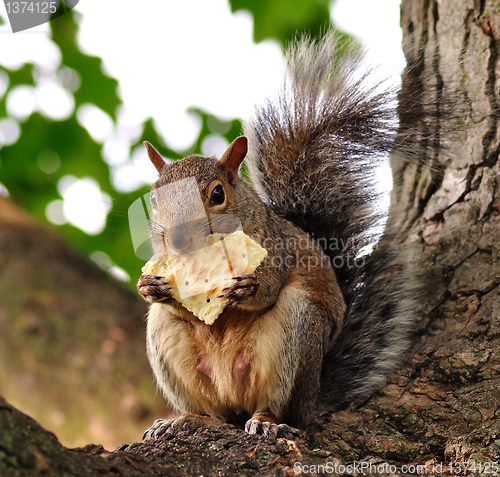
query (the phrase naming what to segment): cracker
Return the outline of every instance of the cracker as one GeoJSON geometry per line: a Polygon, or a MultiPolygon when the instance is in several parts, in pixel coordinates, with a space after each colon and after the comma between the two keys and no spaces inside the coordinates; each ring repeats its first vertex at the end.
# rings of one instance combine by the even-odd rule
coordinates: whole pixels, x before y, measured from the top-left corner
{"type": "Polygon", "coordinates": [[[215,234],[209,236],[213,243],[193,253],[179,255],[167,254],[155,255],[142,269],[143,274],[161,276],[165,282],[173,286],[171,293],[174,298],[201,320],[210,325],[215,322],[229,300],[225,298],[218,298],[224,288],[229,286],[231,279],[247,273],[253,272],[267,255],[267,251],[240,230],[229,234],[215,234]]]}

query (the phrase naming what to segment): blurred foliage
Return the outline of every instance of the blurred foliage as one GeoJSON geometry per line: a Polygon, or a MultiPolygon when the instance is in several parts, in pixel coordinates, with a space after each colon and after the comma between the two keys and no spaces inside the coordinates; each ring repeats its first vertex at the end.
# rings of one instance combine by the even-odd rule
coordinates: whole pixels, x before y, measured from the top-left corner
{"type": "MultiPolygon", "coordinates": [[[[77,109],[83,104],[93,104],[109,115],[116,127],[117,111],[121,104],[121,100],[117,93],[118,80],[108,77],[103,71],[101,59],[82,53],[76,40],[78,26],[76,20],[74,10],[50,22],[54,41],[60,49],[63,61],[55,73],[60,84],[73,97],[75,105],[74,111],[68,119],[55,121],[36,111],[19,124],[20,130],[19,140],[10,145],[0,145],[0,182],[6,186],[12,199],[34,215],[39,221],[48,223],[45,212],[48,204],[52,201],[62,199],[57,187],[59,179],[70,174],[78,178],[92,177],[112,200],[112,209],[107,218],[106,228],[98,235],[89,235],[68,223],[56,227],[66,238],[68,243],[88,256],[96,251],[102,251],[110,257],[113,263],[125,270],[131,278],[130,286],[134,287],[144,261],[134,256],[130,235],[127,213],[129,205],[147,191],[148,187],[128,193],[122,193],[115,190],[111,182],[111,168],[102,158],[102,145],[94,141],[87,131],[77,120],[77,109]],[[40,165],[40,155],[55,154],[60,158],[60,166],[51,172],[44,172],[40,165]],[[78,87],[71,89],[65,83],[65,75],[68,71],[75,73],[79,80],[78,87]]],[[[305,30],[317,34],[331,25],[327,0],[295,0],[287,2],[280,0],[231,0],[233,9],[246,8],[253,13],[255,20],[255,37],[258,41],[269,35],[283,42],[294,37],[297,30],[305,30]]],[[[200,117],[202,125],[199,137],[188,151],[175,151],[167,147],[163,139],[157,132],[151,119],[144,123],[142,133],[135,143],[131,145],[131,151],[145,140],[151,141],[164,157],[177,159],[189,153],[200,153],[203,140],[210,134],[219,134],[230,142],[241,133],[241,122],[237,119],[225,122],[199,109],[192,109],[192,113],[200,117]]],[[[0,100],[0,121],[7,116],[6,100],[11,90],[21,85],[38,86],[40,73],[34,65],[26,64],[14,72],[0,67],[0,72],[8,75],[9,84],[6,93],[0,100]]]]}
{"type": "Polygon", "coordinates": [[[59,46],[62,56],[62,63],[66,66],[75,70],[79,73],[81,81],[81,85],[74,94],[74,97],[77,105],[88,102],[93,103],[116,120],[116,112],[120,102],[116,92],[118,81],[103,74],[101,66],[102,62],[100,58],[88,56],[82,53],[78,48],[76,37],[77,30],[74,20],[74,16],[71,12],[63,21],[51,21],[52,33],[52,39],[59,46]]]}
{"type": "MultiPolygon", "coordinates": [[[[53,40],[61,49],[62,61],[59,72],[68,67],[79,73],[80,86],[73,94],[76,110],[69,118],[61,121],[50,120],[38,112],[31,114],[28,119],[20,124],[21,135],[14,144],[0,148],[0,182],[6,186],[12,199],[43,222],[48,222],[44,211],[50,202],[61,198],[57,188],[58,181],[67,174],[78,178],[91,177],[99,183],[101,190],[112,198],[113,208],[107,218],[107,226],[100,234],[92,236],[69,224],[59,225],[58,229],[66,238],[68,243],[87,255],[98,250],[106,253],[114,263],[125,270],[131,278],[130,285],[134,287],[144,261],[135,257],[130,236],[127,213],[129,204],[149,190],[147,186],[140,190],[129,193],[122,193],[115,190],[111,183],[109,166],[101,157],[101,145],[95,142],[84,127],[77,121],[76,112],[81,104],[92,103],[104,111],[116,122],[116,114],[121,101],[117,94],[117,80],[103,74],[101,59],[81,53],[76,41],[77,26],[73,12],[69,13],[49,23],[53,33],[53,40]],[[46,173],[40,167],[40,154],[56,153],[60,160],[60,165],[54,172],[46,173]]],[[[206,136],[214,133],[207,124],[217,124],[220,120],[200,110],[192,110],[202,119],[202,127],[199,136],[190,151],[174,151],[165,146],[164,141],[155,129],[151,119],[144,124],[142,133],[132,149],[141,144],[146,139],[154,144],[164,157],[177,159],[189,152],[201,152],[201,143],[206,136]]],[[[9,77],[9,89],[0,101],[0,118],[7,116],[6,105],[9,90],[21,85],[37,86],[37,68],[31,64],[26,64],[14,72],[0,67],[9,77]]],[[[240,120],[233,120],[221,135],[230,141],[241,132],[240,120]]]]}
{"type": "Polygon", "coordinates": [[[232,11],[243,9],[249,10],[253,14],[254,20],[254,41],[259,42],[268,37],[272,37],[281,41],[290,41],[294,39],[298,31],[305,31],[316,37],[320,36],[322,32],[332,28],[329,9],[330,0],[230,0],[232,11]]]}

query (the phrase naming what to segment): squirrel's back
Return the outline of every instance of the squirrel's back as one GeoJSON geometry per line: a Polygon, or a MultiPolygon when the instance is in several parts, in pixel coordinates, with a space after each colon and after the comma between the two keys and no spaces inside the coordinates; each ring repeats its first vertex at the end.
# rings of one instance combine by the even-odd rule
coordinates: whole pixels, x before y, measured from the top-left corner
{"type": "Polygon", "coordinates": [[[383,383],[389,373],[399,364],[408,346],[409,333],[415,314],[416,279],[404,274],[409,251],[400,249],[398,233],[392,226],[386,227],[381,239],[368,254],[366,247],[374,243],[374,229],[381,219],[378,203],[379,194],[374,181],[377,171],[394,146],[398,130],[396,89],[372,82],[371,74],[361,72],[362,56],[355,46],[342,44],[333,34],[317,42],[303,37],[291,47],[287,54],[288,74],[276,101],[271,100],[257,110],[253,119],[244,126],[244,133],[249,139],[249,152],[246,160],[252,182],[264,200],[276,213],[292,222],[317,239],[330,259],[347,305],[343,328],[332,350],[326,355],[323,363],[320,405],[334,408],[367,394],[383,383]]]}

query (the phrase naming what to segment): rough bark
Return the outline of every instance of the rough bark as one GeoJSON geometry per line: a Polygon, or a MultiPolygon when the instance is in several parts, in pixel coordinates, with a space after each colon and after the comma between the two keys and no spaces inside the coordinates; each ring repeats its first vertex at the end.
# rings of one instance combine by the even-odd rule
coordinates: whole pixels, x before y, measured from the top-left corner
{"type": "Polygon", "coordinates": [[[430,150],[423,143],[437,138],[447,146],[433,157],[427,157],[420,165],[404,167],[395,159],[393,165],[396,186],[393,192],[391,218],[397,222],[414,249],[413,263],[424,273],[425,292],[421,298],[422,312],[410,358],[385,388],[358,412],[345,414],[336,420],[337,436],[349,446],[343,458],[358,459],[370,454],[402,464],[410,462],[451,464],[464,471],[467,464],[479,469],[481,463],[498,461],[500,455],[499,386],[500,268],[498,239],[500,222],[498,98],[499,74],[497,26],[500,20],[500,5],[499,1],[427,0],[403,0],[401,21],[405,38],[405,50],[410,70],[404,78],[405,85],[410,86],[415,99],[427,103],[436,102],[443,111],[442,118],[428,124],[420,133],[420,150],[430,150]]]}
{"type": "MultiPolygon", "coordinates": [[[[63,449],[50,437],[50,448],[37,447],[35,437],[27,431],[23,439],[32,439],[27,457],[13,458],[19,451],[5,444],[7,438],[19,429],[28,429],[27,424],[12,424],[10,434],[2,421],[0,427],[0,462],[25,462],[33,469],[44,465],[48,475],[94,475],[99,472],[121,475],[210,475],[286,475],[294,473],[294,463],[321,465],[347,463],[395,464],[400,473],[407,464],[427,465],[426,473],[493,474],[500,456],[500,414],[498,392],[500,384],[500,279],[499,240],[500,220],[498,99],[499,83],[498,27],[500,23],[500,2],[488,0],[402,0],[402,19],[406,53],[410,68],[403,81],[412,87],[414,99],[443,106],[443,114],[421,131],[419,142],[437,138],[450,146],[415,167],[394,161],[395,186],[391,219],[397,222],[414,250],[413,262],[424,272],[426,288],[421,298],[422,311],[409,357],[381,391],[365,402],[354,403],[350,410],[337,413],[311,428],[296,445],[283,440],[271,443],[230,426],[183,432],[178,437],[132,445],[111,453],[92,446],[80,451],[63,449]],[[450,128],[447,100],[455,97],[461,120],[450,128]]],[[[0,420],[16,414],[9,406],[0,405],[0,420]]]]}
{"type": "MultiPolygon", "coordinates": [[[[123,477],[184,476],[200,476],[287,475],[284,469],[291,471],[295,459],[302,457],[296,445],[283,439],[272,443],[258,436],[249,436],[229,425],[204,429],[191,433],[184,433],[176,438],[147,441],[126,446],[121,446],[113,452],[108,452],[100,445],[88,445],[82,448],[68,449],[61,446],[54,435],[44,430],[33,420],[15,409],[0,398],[0,476],[5,477],[31,477],[37,475],[48,477],[84,477],[102,475],[118,475],[123,477]]],[[[308,463],[314,461],[315,450],[308,459],[308,463]]]]}

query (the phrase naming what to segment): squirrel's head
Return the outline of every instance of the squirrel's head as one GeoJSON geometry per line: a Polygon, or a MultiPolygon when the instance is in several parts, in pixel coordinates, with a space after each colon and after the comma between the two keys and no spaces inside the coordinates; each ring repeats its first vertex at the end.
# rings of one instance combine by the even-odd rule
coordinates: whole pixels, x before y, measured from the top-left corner
{"type": "Polygon", "coordinates": [[[241,136],[234,140],[219,160],[198,155],[192,155],[172,163],[167,163],[150,143],[144,142],[150,159],[160,174],[158,181],[154,184],[151,199],[153,210],[153,220],[151,231],[153,246],[157,253],[165,252],[167,247],[177,252],[192,252],[203,246],[208,235],[214,233],[229,233],[237,229],[241,225],[235,213],[236,190],[239,179],[238,174],[239,168],[247,152],[247,137],[241,136]]]}

